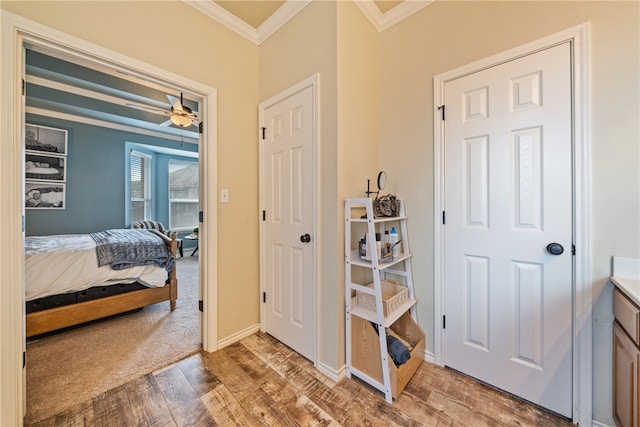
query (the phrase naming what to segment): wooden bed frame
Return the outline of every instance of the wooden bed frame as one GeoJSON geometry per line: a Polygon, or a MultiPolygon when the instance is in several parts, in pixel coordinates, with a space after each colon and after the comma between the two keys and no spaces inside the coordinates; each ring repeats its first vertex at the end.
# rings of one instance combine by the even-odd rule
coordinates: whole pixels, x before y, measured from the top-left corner
{"type": "MultiPolygon", "coordinates": [[[[137,309],[164,301],[169,301],[171,312],[175,309],[177,297],[177,290],[176,265],[168,274],[167,284],[163,287],[157,288],[148,288],[77,303],[26,314],[26,336],[30,337],[68,327],[137,309]]],[[[178,244],[175,233],[170,237],[162,236],[172,254],[176,255],[178,244]]]]}

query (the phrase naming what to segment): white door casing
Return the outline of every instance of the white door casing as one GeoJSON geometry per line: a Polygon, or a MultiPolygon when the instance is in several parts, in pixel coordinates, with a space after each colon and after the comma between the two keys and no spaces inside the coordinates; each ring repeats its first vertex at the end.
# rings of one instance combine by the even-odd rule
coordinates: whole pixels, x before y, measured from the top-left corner
{"type": "Polygon", "coordinates": [[[572,414],[572,279],[571,92],[569,42],[561,45],[447,82],[445,86],[445,104],[448,115],[445,122],[444,190],[446,221],[444,229],[445,251],[445,356],[447,365],[566,416],[572,414]],[[555,256],[544,248],[553,241],[567,249],[555,256]]]}
{"type": "Polygon", "coordinates": [[[316,92],[313,80],[303,83],[271,99],[260,104],[261,128],[263,132],[261,140],[260,170],[262,219],[261,224],[261,286],[263,301],[261,308],[261,328],[312,361],[316,360],[316,287],[315,184],[316,92]]]}

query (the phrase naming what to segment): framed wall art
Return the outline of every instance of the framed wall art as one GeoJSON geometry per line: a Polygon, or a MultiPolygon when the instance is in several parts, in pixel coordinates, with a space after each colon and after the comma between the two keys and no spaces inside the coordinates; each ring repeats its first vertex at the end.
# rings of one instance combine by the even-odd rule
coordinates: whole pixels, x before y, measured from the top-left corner
{"type": "Polygon", "coordinates": [[[25,179],[25,209],[65,209],[68,138],[67,130],[31,124],[25,124],[25,163],[24,167],[25,179]]]}
{"type": "Polygon", "coordinates": [[[37,182],[25,181],[25,209],[64,209],[65,205],[65,196],[66,186],[64,183],[52,182],[37,182]]]}
{"type": "Polygon", "coordinates": [[[25,161],[25,180],[49,180],[66,182],[65,167],[66,157],[60,157],[37,155],[27,153],[25,161]]]}

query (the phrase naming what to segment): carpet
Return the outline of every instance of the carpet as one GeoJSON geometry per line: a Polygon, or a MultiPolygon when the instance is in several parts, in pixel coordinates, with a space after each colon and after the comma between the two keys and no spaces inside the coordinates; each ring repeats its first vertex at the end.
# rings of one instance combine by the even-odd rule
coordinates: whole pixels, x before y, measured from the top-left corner
{"type": "Polygon", "coordinates": [[[88,400],[104,392],[177,361],[200,350],[198,315],[198,256],[177,258],[178,298],[174,312],[169,311],[169,302],[158,303],[139,310],[34,339],[27,342],[26,389],[27,399],[25,425],[37,422],[61,412],[74,405],[88,400]]]}

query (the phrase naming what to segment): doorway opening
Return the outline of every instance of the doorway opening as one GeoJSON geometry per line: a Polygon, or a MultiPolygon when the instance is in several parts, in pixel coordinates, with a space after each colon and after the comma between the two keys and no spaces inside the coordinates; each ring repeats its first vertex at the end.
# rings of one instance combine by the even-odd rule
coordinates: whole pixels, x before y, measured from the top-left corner
{"type": "MultiPolygon", "coordinates": [[[[197,340],[205,351],[214,351],[217,346],[216,308],[217,278],[215,274],[217,261],[216,246],[217,234],[216,191],[211,191],[212,196],[207,195],[207,187],[216,188],[216,156],[215,113],[217,93],[215,89],[107,50],[86,42],[32,23],[20,22],[19,27],[12,54],[7,56],[13,58],[21,65],[13,68],[22,71],[22,79],[16,79],[16,84],[28,83],[25,73],[27,51],[44,52],[87,68],[94,67],[111,73],[145,81],[152,88],[168,88],[173,92],[187,95],[195,100],[197,107],[192,109],[201,113],[202,124],[191,132],[195,137],[191,142],[199,153],[199,179],[201,183],[199,202],[199,229],[198,256],[192,258],[204,257],[208,262],[197,263],[195,270],[198,276],[196,286],[200,301],[207,301],[205,313],[197,313],[198,319],[196,328],[197,340]]],[[[20,90],[14,90],[15,97],[6,102],[22,107],[15,112],[16,126],[20,125],[22,138],[16,138],[16,144],[23,144],[27,117],[48,117],[43,111],[55,109],[50,104],[40,103],[25,106],[24,98],[20,99],[20,90]]],[[[143,131],[133,123],[120,123],[115,126],[117,132],[130,132],[150,138],[160,138],[187,143],[188,138],[185,131],[181,129],[165,132],[142,127],[143,131]]],[[[24,179],[15,181],[15,194],[22,194],[22,212],[25,217],[24,179]]],[[[54,114],[56,120],[74,122],[68,110],[54,114]]],[[[103,125],[106,120],[94,117],[85,117],[90,125],[111,128],[103,125]]],[[[21,173],[23,177],[25,159],[16,158],[14,164],[23,164],[21,173]]],[[[46,89],[64,91],[66,82],[59,86],[46,89]]],[[[92,98],[96,102],[108,102],[108,100],[97,100],[90,94],[84,93],[85,98],[92,98]]],[[[99,153],[96,154],[94,166],[99,167],[99,153]]],[[[24,293],[21,312],[24,318],[24,293]]],[[[22,153],[23,149],[16,149],[15,153],[22,153]]],[[[20,258],[24,267],[24,253],[20,258]]],[[[23,346],[25,341],[23,332],[22,338],[23,346]]],[[[121,156],[123,165],[125,156],[121,156]]],[[[19,312],[11,312],[16,316],[19,312]]]]}

